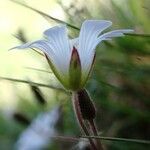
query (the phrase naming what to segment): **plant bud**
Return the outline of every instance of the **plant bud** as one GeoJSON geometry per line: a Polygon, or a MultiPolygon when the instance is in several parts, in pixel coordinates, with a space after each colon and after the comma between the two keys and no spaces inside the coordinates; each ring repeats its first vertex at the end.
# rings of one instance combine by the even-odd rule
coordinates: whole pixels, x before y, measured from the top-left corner
{"type": "Polygon", "coordinates": [[[78,91],[77,94],[78,99],[81,113],[83,119],[88,120],[93,120],[95,118],[96,114],[96,110],[94,105],[88,93],[85,89],[78,91]]]}

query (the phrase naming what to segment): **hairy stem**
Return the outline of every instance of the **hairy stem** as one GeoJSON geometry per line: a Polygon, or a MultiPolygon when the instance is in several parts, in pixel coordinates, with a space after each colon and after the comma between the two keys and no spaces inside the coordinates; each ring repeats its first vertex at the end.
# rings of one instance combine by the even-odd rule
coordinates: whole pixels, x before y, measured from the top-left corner
{"type": "MultiPolygon", "coordinates": [[[[75,93],[72,93],[72,97],[73,95],[72,100],[74,111],[75,113],[79,124],[83,131],[84,131],[85,135],[89,136],[90,135],[88,130],[85,124],[84,123],[83,118],[82,118],[79,106],[79,102],[77,97],[75,93]]],[[[92,150],[98,150],[95,144],[91,138],[88,138],[91,145],[92,150]]]]}
{"type": "MultiPolygon", "coordinates": [[[[93,119],[88,121],[90,122],[89,123],[92,131],[94,135],[95,136],[99,136],[98,133],[98,131],[95,123],[93,119]]],[[[96,145],[97,143],[98,150],[104,150],[100,140],[96,140],[96,145]]]]}

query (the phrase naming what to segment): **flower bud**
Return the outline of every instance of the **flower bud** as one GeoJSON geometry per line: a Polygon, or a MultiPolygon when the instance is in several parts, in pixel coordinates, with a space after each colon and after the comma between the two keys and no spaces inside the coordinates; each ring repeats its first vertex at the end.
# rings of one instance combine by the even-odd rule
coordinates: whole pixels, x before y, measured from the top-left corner
{"type": "Polygon", "coordinates": [[[84,88],[83,90],[81,90],[77,92],[77,96],[79,103],[81,114],[83,119],[88,120],[94,119],[96,115],[96,110],[94,105],[88,93],[84,88]]]}

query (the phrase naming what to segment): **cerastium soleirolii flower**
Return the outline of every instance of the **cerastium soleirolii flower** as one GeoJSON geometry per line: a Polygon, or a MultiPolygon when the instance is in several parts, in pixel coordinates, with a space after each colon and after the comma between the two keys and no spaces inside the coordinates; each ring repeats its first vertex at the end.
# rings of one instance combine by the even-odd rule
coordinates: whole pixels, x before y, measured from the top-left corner
{"type": "MultiPolygon", "coordinates": [[[[102,20],[85,20],[82,25],[80,32],[79,37],[73,39],[69,39],[67,32],[66,25],[58,26],[49,29],[44,32],[45,39],[29,43],[24,44],[13,48],[22,49],[28,48],[32,48],[40,50],[45,54],[47,58],[51,68],[55,75],[65,88],[72,91],[73,99],[74,106],[77,117],[82,128],[85,131],[86,135],[90,135],[88,130],[85,125],[84,120],[88,120],[90,123],[93,131],[97,136],[97,132],[93,122],[94,117],[89,120],[88,118],[88,114],[92,115],[90,111],[86,116],[84,111],[86,107],[82,108],[81,103],[82,104],[80,98],[86,98],[89,100],[83,100],[88,104],[87,108],[92,107],[91,110],[95,108],[93,104],[88,96],[88,94],[84,89],[86,83],[94,63],[95,55],[95,50],[98,44],[102,42],[102,41],[111,40],[111,38],[124,36],[124,33],[129,33],[134,30],[126,29],[116,30],[108,32],[102,34],[103,31],[112,25],[112,21],[102,20]]],[[[97,148],[95,143],[90,139],[91,144],[93,144],[93,149],[103,149],[101,148],[97,148]]]]}

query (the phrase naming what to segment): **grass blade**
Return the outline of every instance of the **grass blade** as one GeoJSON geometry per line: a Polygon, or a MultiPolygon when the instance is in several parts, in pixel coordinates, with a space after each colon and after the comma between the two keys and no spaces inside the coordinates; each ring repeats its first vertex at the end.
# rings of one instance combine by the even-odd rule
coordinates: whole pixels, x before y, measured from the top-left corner
{"type": "Polygon", "coordinates": [[[57,135],[59,136],[54,136],[52,137],[58,140],[62,140],[68,142],[76,142],[80,140],[84,140],[85,137],[86,138],[92,138],[104,140],[110,141],[123,142],[128,142],[137,144],[141,144],[150,145],[150,141],[146,140],[134,139],[123,138],[111,137],[106,137],[92,136],[87,136],[75,137],[65,136],[61,136],[57,135]],[[83,139],[81,139],[82,137],[83,139]]]}
{"type": "Polygon", "coordinates": [[[14,0],[10,0],[13,2],[20,5],[25,7],[38,13],[44,17],[50,18],[52,20],[57,21],[55,22],[66,24],[67,26],[77,30],[81,30],[79,28],[71,24],[61,20],[53,17],[45,13],[34,8],[20,2],[14,0]]]}
{"type": "Polygon", "coordinates": [[[48,73],[52,73],[53,72],[49,71],[37,68],[29,67],[25,67],[25,69],[34,70],[36,71],[48,73]]]}
{"type": "Polygon", "coordinates": [[[131,36],[142,37],[146,38],[150,38],[150,34],[143,34],[131,33],[125,33],[125,35],[131,36]]]}
{"type": "Polygon", "coordinates": [[[150,145],[150,141],[146,140],[134,139],[120,138],[112,137],[106,137],[92,136],[81,136],[84,138],[92,138],[104,140],[114,141],[121,142],[127,142],[141,144],[145,144],[150,145]]]}
{"type": "Polygon", "coordinates": [[[67,93],[64,89],[50,85],[45,84],[41,83],[34,82],[25,80],[12,78],[4,77],[0,77],[0,79],[4,80],[8,80],[9,81],[23,83],[32,85],[37,86],[44,87],[56,90],[66,93],[67,93]]]}
{"type": "MultiPolygon", "coordinates": [[[[66,24],[68,27],[78,30],[80,30],[80,28],[71,24],[64,21],[51,16],[45,13],[34,8],[20,2],[13,0],[11,1],[13,2],[20,5],[25,7],[36,12],[41,15],[45,18],[48,18],[57,22],[60,23],[66,24]]],[[[131,33],[127,33],[124,35],[139,37],[144,37],[145,39],[145,37],[149,38],[150,36],[150,34],[145,34],[131,33]]]]}

